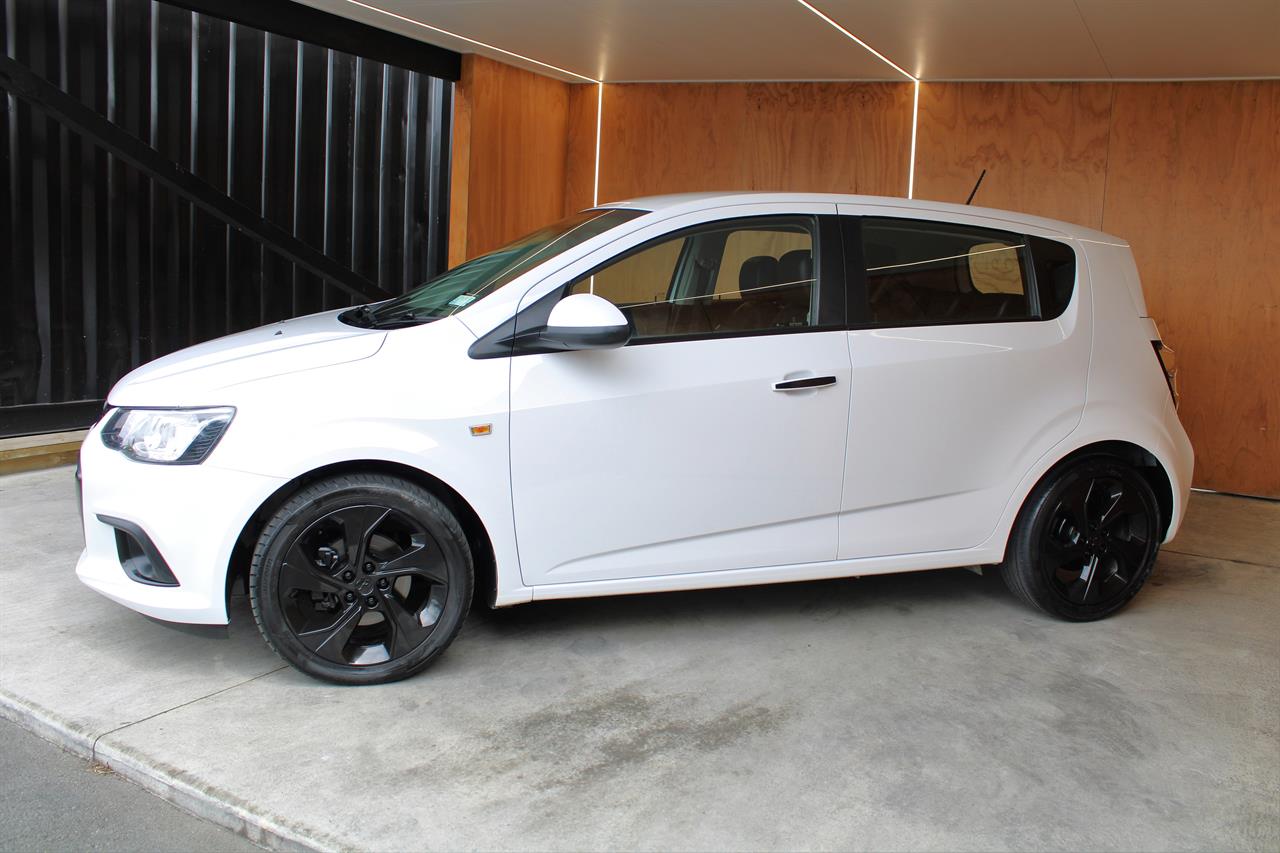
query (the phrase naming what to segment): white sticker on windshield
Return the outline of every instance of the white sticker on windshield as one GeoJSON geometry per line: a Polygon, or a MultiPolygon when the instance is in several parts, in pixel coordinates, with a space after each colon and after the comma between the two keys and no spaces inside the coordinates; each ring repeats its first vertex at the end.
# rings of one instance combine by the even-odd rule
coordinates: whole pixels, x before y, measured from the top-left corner
{"type": "Polygon", "coordinates": [[[454,307],[463,307],[476,300],[476,296],[465,294],[461,294],[450,301],[448,304],[454,307]]]}

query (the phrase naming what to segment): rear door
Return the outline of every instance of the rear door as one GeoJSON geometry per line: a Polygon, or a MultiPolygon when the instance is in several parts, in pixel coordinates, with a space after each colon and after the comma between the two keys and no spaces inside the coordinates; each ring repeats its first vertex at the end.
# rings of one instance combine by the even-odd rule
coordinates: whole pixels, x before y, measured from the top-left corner
{"type": "Polygon", "coordinates": [[[839,555],[842,559],[970,548],[989,538],[1019,479],[1041,455],[1072,431],[1082,415],[1091,342],[1089,314],[1077,276],[1084,275],[1073,249],[1049,237],[1047,242],[1066,252],[1067,263],[1034,262],[1032,248],[1040,239],[1009,230],[1007,223],[960,215],[940,220],[872,216],[843,218],[851,270],[849,349],[853,370],[845,485],[841,506],[839,555]]]}
{"type": "MultiPolygon", "coordinates": [[[[705,222],[649,239],[558,283],[550,298],[590,291],[617,304],[635,325],[632,343],[615,350],[519,355],[511,359],[511,445],[512,489],[522,574],[527,585],[628,579],[833,560],[849,407],[849,353],[845,331],[839,233],[834,232],[834,204],[787,208],[755,205],[738,207],[735,217],[705,222]]],[[[545,301],[545,288],[528,298],[545,301]]]]}

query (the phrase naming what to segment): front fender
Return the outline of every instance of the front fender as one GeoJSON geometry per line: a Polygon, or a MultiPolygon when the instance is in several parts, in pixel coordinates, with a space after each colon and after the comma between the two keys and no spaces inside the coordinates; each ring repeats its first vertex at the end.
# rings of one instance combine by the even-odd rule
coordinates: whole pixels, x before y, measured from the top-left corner
{"type": "Polygon", "coordinates": [[[443,321],[439,324],[393,331],[376,357],[244,386],[233,403],[238,408],[234,421],[206,464],[290,481],[326,466],[362,461],[386,462],[415,468],[447,484],[473,508],[491,538],[498,570],[498,604],[529,600],[520,579],[510,492],[508,386],[509,370],[506,359],[471,360],[465,350],[474,338],[460,323],[443,321]],[[474,435],[471,427],[487,426],[474,435]]]}
{"type": "Polygon", "coordinates": [[[253,468],[289,482],[329,466],[356,462],[389,463],[418,470],[445,483],[472,507],[491,539],[498,575],[496,603],[501,606],[530,600],[530,594],[521,581],[509,487],[508,447],[505,416],[500,423],[493,423],[491,435],[465,439],[475,445],[465,453],[459,452],[456,441],[439,440],[432,434],[449,433],[449,426],[433,423],[429,432],[420,431],[409,424],[392,424],[371,420],[355,420],[316,428],[272,454],[265,447],[263,458],[251,463],[253,468]]]}

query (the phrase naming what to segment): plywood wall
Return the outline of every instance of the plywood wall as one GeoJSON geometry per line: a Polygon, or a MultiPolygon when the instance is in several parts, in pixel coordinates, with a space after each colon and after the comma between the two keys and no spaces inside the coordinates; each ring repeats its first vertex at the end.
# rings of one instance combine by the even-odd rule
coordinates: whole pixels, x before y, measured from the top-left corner
{"type": "Polygon", "coordinates": [[[463,60],[462,78],[455,88],[455,108],[451,164],[449,257],[451,266],[498,247],[526,233],[561,218],[565,206],[571,85],[475,55],[466,55],[463,60]]]}
{"type": "Polygon", "coordinates": [[[599,189],[601,202],[657,193],[709,190],[781,190],[845,192],[887,195],[905,195],[908,178],[912,88],[910,84],[876,83],[749,83],[745,84],[621,84],[604,86],[599,189]]]}
{"type": "Polygon", "coordinates": [[[919,110],[915,187],[916,198],[964,202],[985,168],[986,172],[973,203],[977,205],[1021,211],[1100,228],[1102,220],[1112,93],[1112,84],[1100,83],[932,83],[922,85],[919,110]]]}
{"type": "Polygon", "coordinates": [[[1102,228],[1129,240],[1142,276],[1148,307],[1177,356],[1183,404],[1179,413],[1197,451],[1196,486],[1280,498],[1280,82],[1117,84],[1102,228]]]}
{"type": "Polygon", "coordinates": [[[594,204],[597,114],[599,87],[595,85],[583,84],[569,86],[569,120],[566,159],[566,181],[564,211],[566,215],[588,208],[594,204]]]}
{"type": "MultiPolygon", "coordinates": [[[[1280,497],[1280,219],[1280,81],[1208,83],[926,83],[921,86],[915,197],[963,202],[983,168],[989,170],[974,204],[1023,211],[1101,228],[1131,241],[1143,277],[1149,306],[1178,357],[1183,395],[1182,417],[1197,450],[1196,486],[1280,497]]],[[[893,83],[750,83],[742,84],[605,84],[599,143],[599,201],[681,191],[750,189],[842,192],[904,196],[908,181],[913,86],[893,83]]],[[[457,262],[593,202],[598,86],[563,83],[468,56],[455,124],[455,154],[450,258],[457,262]]]]}

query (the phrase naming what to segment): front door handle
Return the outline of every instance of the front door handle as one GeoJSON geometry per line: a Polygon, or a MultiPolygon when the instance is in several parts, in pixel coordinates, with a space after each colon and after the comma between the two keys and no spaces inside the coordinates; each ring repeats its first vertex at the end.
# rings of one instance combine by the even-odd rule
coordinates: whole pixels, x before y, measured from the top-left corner
{"type": "Polygon", "coordinates": [[[817,376],[776,382],[773,386],[774,391],[784,391],[807,390],[831,386],[836,384],[837,380],[836,376],[817,376]]]}

